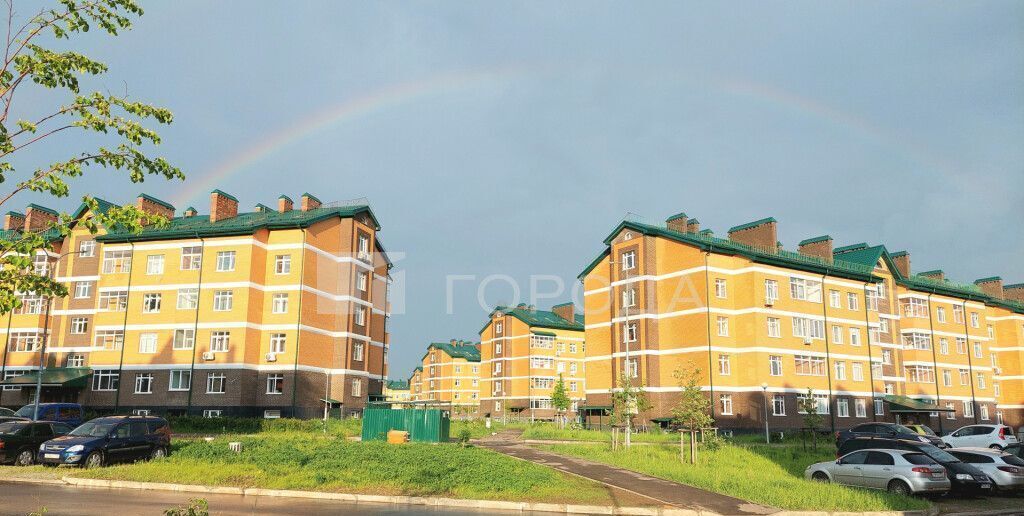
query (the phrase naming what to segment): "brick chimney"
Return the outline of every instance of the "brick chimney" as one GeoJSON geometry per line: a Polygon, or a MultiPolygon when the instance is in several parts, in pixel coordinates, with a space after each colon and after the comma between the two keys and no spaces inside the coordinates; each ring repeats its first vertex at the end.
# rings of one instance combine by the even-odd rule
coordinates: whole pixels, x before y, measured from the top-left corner
{"type": "Polygon", "coordinates": [[[974,281],[974,284],[980,288],[984,292],[991,297],[999,299],[1004,299],[1005,295],[1004,292],[1003,281],[1001,277],[995,276],[993,277],[983,278],[974,281]]]}
{"type": "Polygon", "coordinates": [[[143,193],[140,193],[137,197],[136,206],[138,209],[147,213],[158,215],[168,218],[173,218],[175,213],[175,209],[173,205],[161,200],[143,193]]]}
{"type": "Polygon", "coordinates": [[[184,217],[193,217],[197,215],[198,214],[197,210],[193,207],[187,207],[183,213],[184,217]]]}
{"type": "Polygon", "coordinates": [[[220,221],[236,217],[238,213],[238,200],[229,194],[219,190],[212,190],[211,196],[210,221],[214,223],[220,221]]]}
{"type": "Polygon", "coordinates": [[[1005,298],[1006,299],[1022,303],[1024,303],[1024,283],[1017,283],[1019,284],[1004,285],[1003,290],[1005,298]]]}
{"type": "Polygon", "coordinates": [[[910,277],[911,273],[911,265],[910,256],[907,251],[899,251],[891,254],[890,256],[899,273],[904,277],[910,277]]]}
{"type": "Polygon", "coordinates": [[[34,204],[29,204],[26,210],[24,229],[28,231],[37,231],[46,229],[50,223],[55,223],[58,219],[58,215],[56,211],[34,204]]]}
{"type": "Polygon", "coordinates": [[[281,195],[278,200],[278,211],[282,213],[288,212],[293,210],[293,203],[292,199],[285,195],[281,195]]]}
{"type": "Polygon", "coordinates": [[[733,227],[729,229],[728,236],[731,241],[767,250],[774,250],[778,248],[777,227],[777,220],[771,217],[733,227]]]}
{"type": "Polygon", "coordinates": [[[828,235],[824,235],[803,240],[799,243],[798,252],[803,255],[817,257],[822,259],[829,263],[833,262],[833,238],[828,235]]]}
{"type": "Polygon", "coordinates": [[[682,233],[687,232],[687,226],[688,218],[686,214],[681,212],[667,218],[665,221],[668,229],[682,233]]]}
{"type": "Polygon", "coordinates": [[[20,230],[24,227],[25,221],[25,215],[10,210],[4,217],[4,230],[20,230]]]}
{"type": "Polygon", "coordinates": [[[257,203],[254,208],[254,211],[258,213],[265,213],[273,211],[271,208],[261,203],[257,203]]]}
{"type": "Polygon", "coordinates": [[[917,274],[919,276],[924,277],[935,280],[941,281],[945,281],[944,271],[936,269],[936,270],[925,271],[917,274]]]}
{"type": "Polygon", "coordinates": [[[575,305],[571,302],[558,305],[556,305],[552,308],[552,312],[562,318],[570,322],[575,322],[575,305]]]}
{"type": "Polygon", "coordinates": [[[314,196],[308,193],[304,193],[301,197],[301,210],[305,212],[314,209],[318,208],[323,204],[320,200],[314,196]]]}
{"type": "Polygon", "coordinates": [[[698,233],[700,230],[700,223],[698,219],[692,218],[687,221],[686,226],[686,233],[698,233]]]}

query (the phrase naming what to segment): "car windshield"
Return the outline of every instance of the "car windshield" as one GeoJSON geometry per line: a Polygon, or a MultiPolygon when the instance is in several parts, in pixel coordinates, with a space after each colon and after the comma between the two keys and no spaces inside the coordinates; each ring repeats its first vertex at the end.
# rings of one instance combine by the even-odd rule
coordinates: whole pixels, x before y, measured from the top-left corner
{"type": "Polygon", "coordinates": [[[27,423],[17,422],[8,422],[0,424],[0,435],[14,435],[23,428],[27,425],[27,423]]]}
{"type": "Polygon", "coordinates": [[[940,449],[934,445],[926,444],[921,444],[920,451],[935,460],[941,463],[956,463],[961,462],[959,459],[947,452],[940,449]]]}
{"type": "Polygon", "coordinates": [[[11,416],[15,415],[15,411],[12,410],[7,408],[0,407],[0,416],[11,416]]]}
{"type": "Polygon", "coordinates": [[[107,435],[110,432],[114,425],[113,423],[107,423],[87,422],[74,429],[69,435],[76,436],[102,437],[107,435]]]}
{"type": "Polygon", "coordinates": [[[916,428],[920,429],[923,434],[931,436],[937,436],[937,434],[929,427],[924,425],[920,425],[916,427],[916,428]]]}
{"type": "Polygon", "coordinates": [[[903,425],[895,424],[894,426],[896,429],[897,433],[906,434],[910,434],[917,435],[917,432],[903,425]]]}
{"type": "Polygon", "coordinates": [[[32,418],[35,412],[35,405],[26,405],[17,411],[15,415],[21,417],[32,418]]]}
{"type": "Polygon", "coordinates": [[[1003,461],[1011,465],[1024,467],[1024,460],[1019,457],[1015,455],[1006,455],[1002,457],[1003,461]]]}
{"type": "Polygon", "coordinates": [[[909,453],[903,455],[903,458],[912,464],[919,465],[925,465],[936,464],[935,460],[922,453],[909,453]]]}

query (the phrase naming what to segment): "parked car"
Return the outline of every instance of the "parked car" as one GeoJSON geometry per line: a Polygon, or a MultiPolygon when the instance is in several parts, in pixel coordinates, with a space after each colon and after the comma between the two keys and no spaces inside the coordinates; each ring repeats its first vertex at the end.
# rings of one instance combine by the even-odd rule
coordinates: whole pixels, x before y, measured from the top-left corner
{"type": "Polygon", "coordinates": [[[23,421],[27,419],[17,415],[15,411],[6,408],[0,407],[0,423],[11,421],[23,421]]]}
{"type": "Polygon", "coordinates": [[[969,425],[961,428],[941,438],[952,447],[960,448],[965,447],[974,447],[989,448],[1001,450],[1010,444],[1017,444],[1018,440],[1011,428],[1005,425],[993,424],[983,424],[979,425],[969,425]]]}
{"type": "Polygon", "coordinates": [[[841,447],[844,442],[849,439],[855,437],[881,437],[905,439],[931,444],[941,447],[947,447],[940,438],[934,435],[921,434],[903,425],[892,423],[864,423],[836,433],[836,441],[837,447],[841,447]]]}
{"type": "Polygon", "coordinates": [[[939,437],[929,426],[921,424],[908,424],[903,426],[905,426],[914,432],[920,435],[931,436],[939,437]]]}
{"type": "MultiPolygon", "coordinates": [[[[80,404],[74,403],[40,403],[36,420],[62,422],[74,427],[83,423],[83,410],[80,404]]],[[[35,405],[31,404],[23,407],[16,412],[17,416],[29,419],[33,419],[35,412],[35,405]]]]}
{"type": "Polygon", "coordinates": [[[908,495],[918,493],[943,493],[951,489],[951,482],[947,477],[945,468],[930,457],[921,452],[885,449],[867,449],[852,452],[843,456],[837,460],[813,464],[806,469],[804,478],[825,482],[832,482],[845,485],[878,489],[884,489],[895,494],[908,495]]]}
{"type": "Polygon", "coordinates": [[[1020,442],[1013,444],[1007,445],[1004,449],[1005,452],[1012,454],[1020,458],[1024,458],[1024,447],[1020,442]]]}
{"type": "Polygon", "coordinates": [[[76,465],[91,468],[113,463],[132,462],[141,459],[153,459],[167,456],[170,449],[170,426],[164,418],[145,416],[109,416],[91,420],[76,428],[68,434],[45,442],[39,446],[38,461],[45,466],[56,466],[62,464],[76,465]]]}
{"type": "Polygon", "coordinates": [[[838,451],[837,458],[858,450],[871,449],[884,449],[913,451],[924,453],[944,467],[948,478],[951,482],[951,491],[961,493],[979,493],[992,492],[992,482],[983,472],[969,464],[963,462],[947,452],[933,445],[913,440],[876,437],[856,437],[846,440],[838,451]]]}
{"type": "Polygon", "coordinates": [[[32,465],[35,461],[35,452],[40,444],[57,436],[64,435],[71,431],[72,427],[63,423],[53,422],[12,421],[0,424],[0,464],[13,464],[21,466],[32,465]]]}
{"type": "Polygon", "coordinates": [[[993,481],[995,488],[1001,491],[1016,491],[1024,489],[1024,460],[1012,454],[987,448],[955,448],[949,450],[949,453],[966,463],[976,467],[987,475],[993,481]]]}
{"type": "Polygon", "coordinates": [[[0,407],[0,417],[5,417],[15,416],[15,411],[12,410],[4,407],[0,407]]]}

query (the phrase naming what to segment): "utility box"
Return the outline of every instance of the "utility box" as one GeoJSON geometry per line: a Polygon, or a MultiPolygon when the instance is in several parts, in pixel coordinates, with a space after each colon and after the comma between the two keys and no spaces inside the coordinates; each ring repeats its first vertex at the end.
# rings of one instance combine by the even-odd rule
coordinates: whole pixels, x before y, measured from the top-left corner
{"type": "Polygon", "coordinates": [[[386,441],[388,432],[398,430],[408,432],[410,441],[436,443],[450,441],[450,411],[437,408],[407,407],[391,409],[390,405],[376,406],[372,405],[363,410],[362,441],[386,441]]]}

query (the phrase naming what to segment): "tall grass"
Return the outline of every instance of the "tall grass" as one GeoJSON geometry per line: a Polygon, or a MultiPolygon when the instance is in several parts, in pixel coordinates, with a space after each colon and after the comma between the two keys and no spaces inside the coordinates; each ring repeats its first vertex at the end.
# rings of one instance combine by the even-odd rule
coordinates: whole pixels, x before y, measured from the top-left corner
{"type": "Polygon", "coordinates": [[[724,494],[758,503],[789,510],[875,511],[888,510],[916,510],[929,508],[929,502],[917,498],[897,496],[888,493],[813,482],[803,479],[803,471],[810,463],[834,459],[834,453],[824,449],[814,452],[791,446],[740,446],[727,444],[714,449],[702,449],[698,454],[698,464],[682,464],[679,459],[679,447],[668,445],[637,446],[627,451],[611,451],[606,445],[590,444],[543,445],[544,449],[608,464],[724,494]]]}
{"type": "MultiPolygon", "coordinates": [[[[551,423],[535,423],[526,426],[522,435],[522,439],[547,440],[585,441],[611,442],[611,431],[563,428],[551,423]]],[[[631,434],[631,440],[638,442],[678,442],[680,436],[676,433],[668,433],[658,429],[653,429],[645,432],[631,434]]]]}
{"type": "MultiPolygon", "coordinates": [[[[206,418],[193,416],[168,418],[172,431],[178,434],[255,434],[263,432],[323,432],[324,424],[322,420],[306,420],[286,418],[276,419],[242,418],[225,417],[221,418],[206,418]]],[[[332,435],[349,437],[359,435],[361,431],[362,419],[347,418],[345,419],[329,419],[327,423],[327,433],[332,435]]]]}

